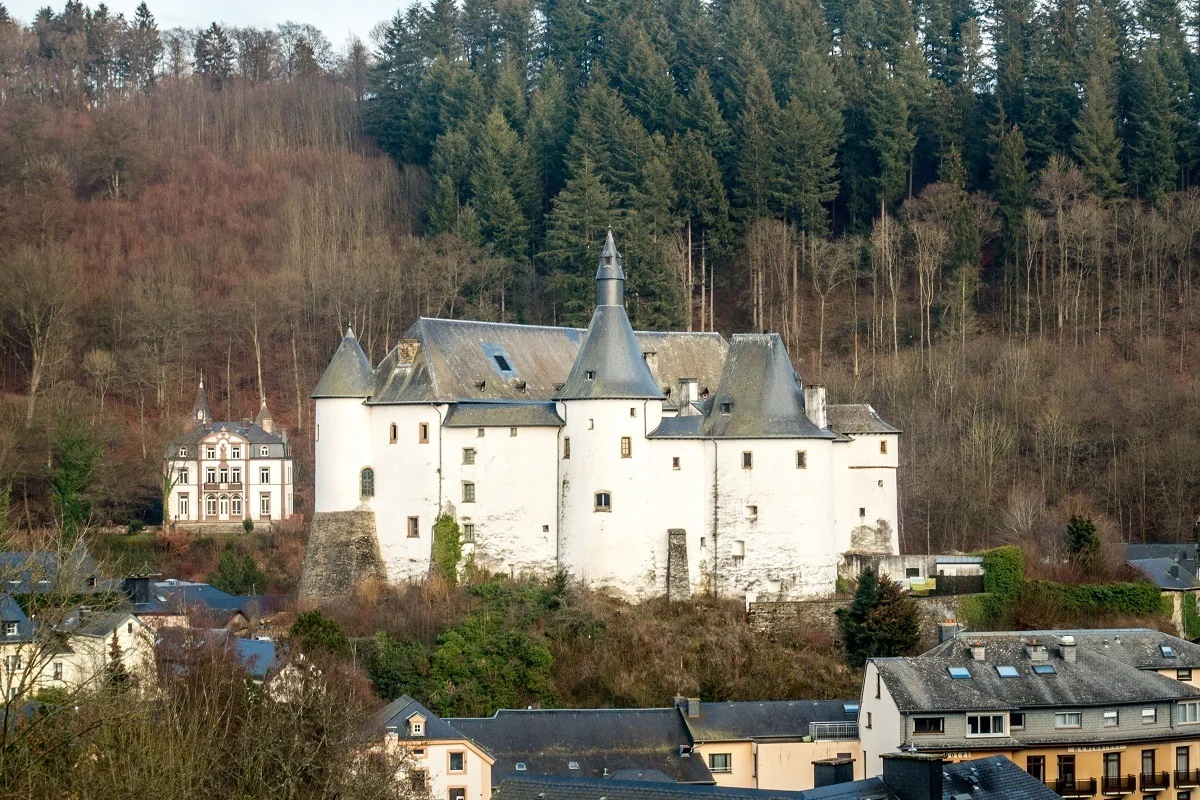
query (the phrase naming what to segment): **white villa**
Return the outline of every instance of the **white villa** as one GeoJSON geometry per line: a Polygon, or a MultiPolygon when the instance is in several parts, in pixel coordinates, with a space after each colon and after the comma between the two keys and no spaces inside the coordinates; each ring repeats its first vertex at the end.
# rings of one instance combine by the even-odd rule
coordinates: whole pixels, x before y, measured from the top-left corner
{"type": "Polygon", "coordinates": [[[803,385],[778,334],[735,334],[728,342],[717,333],[633,332],[625,310],[622,262],[610,232],[600,259],[595,313],[587,330],[422,318],[374,369],[349,329],[315,390],[315,516],[301,591],[316,595],[344,593],[371,568],[395,581],[423,578],[429,571],[433,524],[440,513],[454,516],[464,532],[464,558],[495,572],[549,574],[559,570],[634,597],[666,594],[679,600],[704,591],[754,599],[788,599],[832,593],[840,555],[848,551],[897,554],[898,432],[867,405],[827,405],[823,386],[803,385]]]}

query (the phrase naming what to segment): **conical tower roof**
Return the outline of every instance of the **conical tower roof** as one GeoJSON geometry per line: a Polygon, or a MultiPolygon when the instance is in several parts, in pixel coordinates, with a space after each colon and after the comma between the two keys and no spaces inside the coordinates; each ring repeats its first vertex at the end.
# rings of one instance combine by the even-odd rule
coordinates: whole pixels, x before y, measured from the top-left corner
{"type": "Polygon", "coordinates": [[[345,336],[313,392],[311,397],[315,399],[324,398],[366,398],[371,394],[372,384],[372,368],[352,329],[348,328],[345,336]]]}
{"type": "Polygon", "coordinates": [[[270,432],[273,425],[273,418],[268,409],[266,401],[264,397],[261,401],[260,410],[255,419],[255,425],[269,432],[270,432]]]}
{"type": "Polygon", "coordinates": [[[192,411],[192,419],[198,423],[210,422],[213,418],[212,412],[207,401],[204,387],[203,378],[201,377],[199,383],[196,399],[192,411]]]}
{"type": "Polygon", "coordinates": [[[625,278],[613,235],[610,229],[600,258],[597,276],[597,306],[567,380],[555,399],[663,399],[664,395],[656,383],[646,363],[625,311],[623,298],[625,278]]]}

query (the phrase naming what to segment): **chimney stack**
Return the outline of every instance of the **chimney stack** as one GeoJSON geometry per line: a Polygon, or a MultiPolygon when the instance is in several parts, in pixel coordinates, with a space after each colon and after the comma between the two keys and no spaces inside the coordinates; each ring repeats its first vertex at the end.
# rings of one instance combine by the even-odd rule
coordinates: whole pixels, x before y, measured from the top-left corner
{"type": "Polygon", "coordinates": [[[977,661],[986,661],[986,648],[982,641],[983,640],[976,639],[970,643],[970,651],[972,660],[977,661]]]}
{"type": "Polygon", "coordinates": [[[948,618],[938,624],[938,643],[941,644],[954,638],[964,630],[964,626],[957,623],[956,619],[952,618],[948,618]]]}
{"type": "Polygon", "coordinates": [[[908,753],[892,753],[883,755],[883,781],[892,792],[901,800],[942,800],[943,780],[943,759],[939,756],[930,754],[908,753]]]}
{"type": "Polygon", "coordinates": [[[693,719],[697,719],[701,716],[700,707],[700,698],[687,698],[686,702],[687,708],[687,717],[693,719]]]}
{"type": "Polygon", "coordinates": [[[149,575],[128,576],[123,583],[123,590],[133,604],[146,604],[150,602],[150,581],[151,579],[149,575]]]}
{"type": "Polygon", "coordinates": [[[814,775],[814,788],[852,782],[854,780],[853,759],[845,758],[828,758],[813,761],[814,775]]]}
{"type": "Polygon", "coordinates": [[[1032,637],[1029,643],[1026,644],[1025,651],[1028,658],[1033,661],[1044,661],[1048,660],[1048,653],[1045,646],[1039,643],[1036,637],[1032,637]]]}
{"type": "Polygon", "coordinates": [[[806,415],[814,425],[823,430],[829,429],[826,400],[826,394],[824,385],[809,384],[804,386],[805,406],[806,415]]]}
{"type": "Polygon", "coordinates": [[[1062,657],[1065,662],[1076,662],[1076,643],[1074,637],[1070,635],[1062,636],[1061,641],[1060,640],[1062,657]]]}

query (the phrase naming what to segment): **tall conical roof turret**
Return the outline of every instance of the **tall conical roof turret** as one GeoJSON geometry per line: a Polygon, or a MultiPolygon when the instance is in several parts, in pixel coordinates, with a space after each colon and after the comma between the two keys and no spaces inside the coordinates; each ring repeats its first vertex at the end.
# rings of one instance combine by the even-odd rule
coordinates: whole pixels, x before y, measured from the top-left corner
{"type": "Polygon", "coordinates": [[[372,384],[372,368],[352,329],[348,327],[346,334],[313,392],[311,397],[315,399],[326,398],[366,398],[371,394],[372,384]]]}
{"type": "Polygon", "coordinates": [[[564,400],[581,399],[664,399],[646,363],[625,311],[623,299],[625,276],[611,229],[607,235],[596,276],[597,290],[597,306],[566,383],[555,398],[564,400]]]}
{"type": "Polygon", "coordinates": [[[262,397],[260,409],[255,419],[255,425],[261,428],[265,431],[269,433],[273,432],[273,418],[268,409],[266,399],[262,397]]]}
{"type": "Polygon", "coordinates": [[[197,395],[192,412],[192,419],[196,422],[202,424],[206,422],[211,422],[213,418],[212,412],[207,401],[203,381],[203,377],[201,376],[198,387],[197,395]]]}

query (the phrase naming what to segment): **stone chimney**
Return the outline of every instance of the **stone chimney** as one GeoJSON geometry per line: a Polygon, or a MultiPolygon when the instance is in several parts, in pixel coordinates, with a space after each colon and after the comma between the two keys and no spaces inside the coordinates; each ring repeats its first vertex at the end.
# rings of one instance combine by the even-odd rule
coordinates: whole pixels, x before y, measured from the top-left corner
{"type": "Polygon", "coordinates": [[[957,623],[956,619],[952,618],[948,618],[938,624],[938,643],[942,644],[956,637],[958,633],[964,630],[964,626],[957,623]]]}
{"type": "Polygon", "coordinates": [[[883,781],[892,792],[901,800],[941,800],[943,787],[943,761],[940,756],[929,754],[907,753],[883,754],[883,781]]]}
{"type": "Polygon", "coordinates": [[[1062,636],[1060,641],[1062,658],[1066,662],[1076,662],[1076,643],[1074,637],[1070,635],[1062,636]]]}
{"type": "Polygon", "coordinates": [[[687,717],[691,719],[698,719],[701,715],[699,698],[687,698],[686,703],[686,707],[687,717]]]}
{"type": "Polygon", "coordinates": [[[848,783],[854,780],[853,759],[845,758],[828,758],[813,761],[814,775],[814,789],[843,783],[848,783]]]}
{"type": "Polygon", "coordinates": [[[1033,637],[1025,646],[1025,651],[1028,658],[1033,661],[1044,661],[1048,660],[1048,653],[1044,645],[1038,642],[1037,637],[1033,637]]]}
{"type": "Polygon", "coordinates": [[[803,387],[805,399],[805,408],[806,414],[812,423],[822,430],[827,430],[829,426],[827,414],[826,394],[824,385],[809,384],[803,387]]]}
{"type": "Polygon", "coordinates": [[[976,639],[970,643],[970,651],[972,660],[977,661],[986,661],[986,648],[982,640],[976,639]]]}

